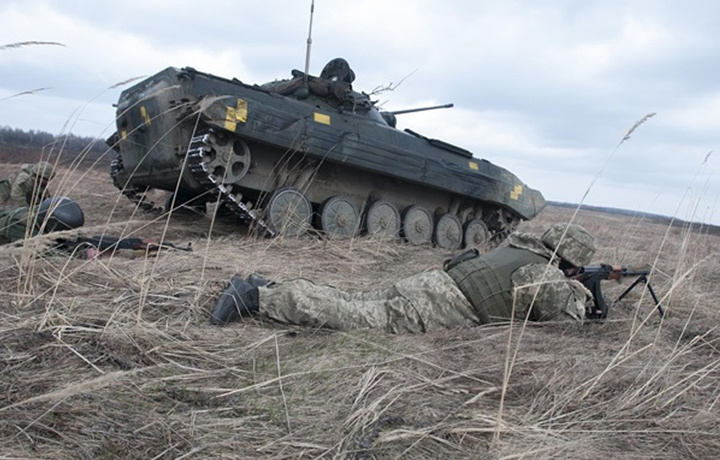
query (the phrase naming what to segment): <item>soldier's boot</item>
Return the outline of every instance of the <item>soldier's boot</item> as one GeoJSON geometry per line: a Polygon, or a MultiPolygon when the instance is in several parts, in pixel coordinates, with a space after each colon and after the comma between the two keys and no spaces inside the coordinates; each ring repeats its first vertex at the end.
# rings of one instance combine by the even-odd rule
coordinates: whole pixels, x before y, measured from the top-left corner
{"type": "Polygon", "coordinates": [[[231,280],[229,288],[221,294],[210,318],[210,324],[223,325],[228,323],[239,317],[245,317],[255,315],[259,309],[259,298],[257,286],[254,286],[236,274],[231,280]]]}

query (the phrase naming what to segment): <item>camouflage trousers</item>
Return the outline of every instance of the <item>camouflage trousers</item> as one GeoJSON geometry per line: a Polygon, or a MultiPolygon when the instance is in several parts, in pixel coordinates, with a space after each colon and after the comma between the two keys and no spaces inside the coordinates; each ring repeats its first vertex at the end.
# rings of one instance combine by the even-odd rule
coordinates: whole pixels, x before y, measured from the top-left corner
{"type": "Polygon", "coordinates": [[[342,330],[361,328],[376,328],[395,333],[416,333],[479,325],[480,321],[470,303],[462,293],[453,279],[442,270],[432,270],[402,280],[386,288],[368,291],[346,292],[331,286],[315,284],[305,279],[292,280],[269,287],[259,287],[259,313],[280,322],[315,327],[325,327],[342,330]]]}

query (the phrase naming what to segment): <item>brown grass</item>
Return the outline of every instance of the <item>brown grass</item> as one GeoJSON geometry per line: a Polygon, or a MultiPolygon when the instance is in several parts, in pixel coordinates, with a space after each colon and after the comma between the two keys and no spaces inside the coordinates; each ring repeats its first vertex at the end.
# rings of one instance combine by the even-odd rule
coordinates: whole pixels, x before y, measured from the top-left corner
{"type": "MultiPolygon", "coordinates": [[[[614,309],[605,324],[528,324],[518,344],[519,326],[498,325],[412,336],[361,330],[346,333],[286,326],[250,319],[221,328],[208,325],[209,312],[232,274],[258,272],[276,280],[300,276],[350,289],[368,289],[441,264],[449,254],[438,249],[385,243],[362,238],[341,242],[316,239],[252,239],[233,223],[216,221],[210,234],[210,218],[172,218],[138,212],[113,188],[105,174],[62,168],[52,186],[75,198],[85,208],[89,233],[131,234],[193,244],[195,252],[163,252],[154,258],[123,256],[87,261],[58,255],[39,257],[29,244],[0,247],[0,456],[4,458],[347,458],[351,459],[520,458],[715,458],[719,456],[720,384],[716,301],[720,284],[719,237],[703,234],[703,229],[676,228],[627,217],[581,211],[576,220],[594,234],[599,244],[597,262],[637,265],[655,264],[653,283],[668,312],[662,322],[640,288],[614,309]],[[517,351],[511,376],[504,381],[506,362],[517,351]],[[507,387],[502,414],[498,412],[504,383],[507,387]]],[[[521,229],[540,232],[551,223],[569,218],[573,211],[551,207],[521,229]]],[[[605,285],[609,297],[617,296],[627,283],[605,285]]],[[[0,177],[16,166],[0,166],[0,177]]]]}

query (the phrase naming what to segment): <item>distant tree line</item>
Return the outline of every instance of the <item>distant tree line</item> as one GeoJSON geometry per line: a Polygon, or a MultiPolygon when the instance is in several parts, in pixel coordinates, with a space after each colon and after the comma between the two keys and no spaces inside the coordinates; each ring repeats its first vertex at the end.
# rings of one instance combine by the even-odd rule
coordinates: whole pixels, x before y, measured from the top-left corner
{"type": "MultiPolygon", "coordinates": [[[[674,227],[692,228],[693,231],[697,231],[708,232],[716,235],[720,235],[720,226],[704,223],[690,222],[674,217],[638,211],[601,206],[595,206],[582,204],[581,208],[585,210],[610,214],[622,215],[650,220],[655,222],[668,224],[674,227]]],[[[566,208],[578,208],[577,204],[563,202],[547,201],[549,205],[566,208]]]]}
{"type": "Polygon", "coordinates": [[[88,149],[90,154],[97,154],[92,156],[99,156],[108,148],[104,141],[95,138],[79,136],[71,134],[54,135],[48,132],[32,130],[27,131],[17,128],[12,128],[8,126],[0,126],[0,143],[16,146],[35,149],[39,151],[43,149],[61,149],[74,152],[78,152],[88,149]]]}
{"type": "Polygon", "coordinates": [[[113,155],[108,153],[109,148],[103,139],[79,136],[72,134],[54,135],[45,131],[31,130],[27,131],[6,126],[0,126],[0,161],[10,163],[23,163],[34,162],[42,159],[50,161],[56,161],[62,164],[75,164],[90,167],[107,168],[113,155]]]}

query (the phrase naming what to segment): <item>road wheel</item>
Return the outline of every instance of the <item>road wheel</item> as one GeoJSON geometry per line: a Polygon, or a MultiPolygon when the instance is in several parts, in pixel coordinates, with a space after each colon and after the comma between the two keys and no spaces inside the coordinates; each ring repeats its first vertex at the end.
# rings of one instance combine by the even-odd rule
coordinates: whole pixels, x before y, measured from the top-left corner
{"type": "Polygon", "coordinates": [[[342,196],[333,196],[324,201],[320,209],[319,218],[319,228],[328,236],[334,238],[350,238],[355,235],[359,226],[359,211],[349,198],[342,196]]]}
{"type": "Polygon", "coordinates": [[[455,215],[450,213],[446,213],[439,218],[435,225],[434,236],[434,240],[438,247],[449,250],[456,250],[462,245],[463,237],[463,228],[460,219],[455,215]]]}
{"type": "Polygon", "coordinates": [[[402,229],[404,238],[410,243],[415,245],[419,245],[431,242],[434,225],[433,224],[433,218],[430,212],[421,206],[413,205],[405,209],[403,216],[402,229]]]}
{"type": "Polygon", "coordinates": [[[370,236],[377,237],[395,239],[399,237],[401,222],[401,218],[400,213],[396,206],[391,203],[384,201],[376,201],[368,208],[365,219],[365,224],[367,232],[370,236]]]}
{"type": "Polygon", "coordinates": [[[290,187],[282,187],[275,191],[270,198],[265,208],[267,219],[278,235],[291,236],[297,236],[307,231],[310,226],[312,214],[312,205],[305,195],[297,189],[290,187]]]}
{"type": "Polygon", "coordinates": [[[480,218],[475,218],[465,224],[464,239],[465,243],[465,247],[472,247],[481,248],[489,242],[491,235],[484,222],[480,218]]]}

